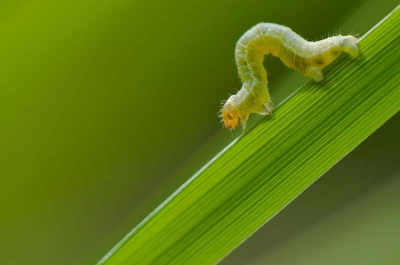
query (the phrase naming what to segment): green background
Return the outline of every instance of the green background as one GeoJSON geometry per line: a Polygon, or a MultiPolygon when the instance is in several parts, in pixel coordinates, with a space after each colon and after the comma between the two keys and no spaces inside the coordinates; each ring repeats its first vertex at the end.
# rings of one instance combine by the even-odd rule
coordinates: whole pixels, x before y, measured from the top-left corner
{"type": "MultiPolygon", "coordinates": [[[[216,115],[223,100],[240,89],[233,54],[236,41],[247,29],[261,21],[279,23],[290,27],[308,40],[315,40],[335,34],[364,34],[397,5],[397,1],[259,1],[197,1],[91,0],[61,1],[39,0],[2,0],[0,4],[0,178],[0,264],[94,264],[139,222],[212,157],[242,132],[231,133],[223,128],[216,115]]],[[[222,264],[372,264],[398,264],[400,206],[400,118],[399,113],[334,167],[291,204],[224,260],[222,264]]],[[[266,58],[271,94],[276,105],[307,79],[283,66],[276,58],[266,58]]]]}

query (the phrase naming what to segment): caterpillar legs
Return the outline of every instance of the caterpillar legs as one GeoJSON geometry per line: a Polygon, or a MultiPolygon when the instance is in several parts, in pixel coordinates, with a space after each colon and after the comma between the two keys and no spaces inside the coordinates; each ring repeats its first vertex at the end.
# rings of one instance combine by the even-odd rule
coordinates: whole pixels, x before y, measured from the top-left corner
{"type": "Polygon", "coordinates": [[[322,69],[318,67],[313,67],[309,69],[307,75],[312,78],[317,82],[321,81],[324,78],[322,73],[322,69]]]}
{"type": "Polygon", "coordinates": [[[357,56],[358,54],[357,39],[354,37],[350,35],[348,36],[341,36],[340,39],[340,44],[341,50],[347,53],[353,57],[357,56]]]}
{"type": "Polygon", "coordinates": [[[313,55],[309,60],[308,67],[305,72],[305,75],[312,78],[317,82],[321,81],[324,77],[322,73],[322,69],[332,62],[335,58],[339,56],[343,51],[354,57],[358,55],[357,39],[352,36],[335,36],[321,41],[312,46],[311,47],[317,51],[313,55]],[[327,47],[325,48],[316,48],[318,47],[327,47]]]}
{"type": "Polygon", "coordinates": [[[272,99],[269,99],[267,104],[262,106],[264,107],[264,111],[261,113],[260,114],[266,115],[270,115],[272,114],[272,110],[274,106],[272,101],[270,100],[272,99]]]}

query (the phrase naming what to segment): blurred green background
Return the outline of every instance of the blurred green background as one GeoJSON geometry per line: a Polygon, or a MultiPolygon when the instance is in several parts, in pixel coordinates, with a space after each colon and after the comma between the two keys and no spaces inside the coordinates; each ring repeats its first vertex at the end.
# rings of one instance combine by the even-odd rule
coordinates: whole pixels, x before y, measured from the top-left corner
{"type": "MultiPolygon", "coordinates": [[[[198,1],[90,0],[68,1],[32,0],[1,0],[0,5],[0,177],[0,264],[18,265],[31,264],[94,264],[137,224],[186,180],[239,134],[240,130],[232,133],[222,128],[216,115],[221,102],[240,88],[233,53],[236,40],[248,29],[260,21],[284,24],[311,41],[337,33],[362,35],[395,7],[399,1],[307,1],[226,1],[198,1]]],[[[364,264],[399,264],[391,262],[400,261],[399,245],[400,201],[400,115],[397,114],[251,238],[231,254],[222,264],[364,264]]],[[[268,57],[266,61],[272,96],[276,105],[308,79],[291,70],[287,70],[279,60],[268,57]]]]}

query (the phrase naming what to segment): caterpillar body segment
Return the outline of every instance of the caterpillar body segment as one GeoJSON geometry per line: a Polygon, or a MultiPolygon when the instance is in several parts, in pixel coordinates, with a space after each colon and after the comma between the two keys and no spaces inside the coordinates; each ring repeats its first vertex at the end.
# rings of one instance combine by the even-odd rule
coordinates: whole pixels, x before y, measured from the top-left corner
{"type": "Polygon", "coordinates": [[[301,72],[305,76],[312,78],[317,82],[323,79],[322,69],[328,65],[342,53],[345,52],[354,57],[358,54],[357,39],[351,35],[345,36],[335,36],[316,42],[309,42],[304,39],[287,27],[270,23],[259,23],[244,34],[237,42],[235,52],[235,58],[239,76],[243,84],[241,89],[236,95],[230,96],[223,106],[221,112],[222,121],[228,129],[233,130],[237,126],[241,124],[244,130],[250,113],[271,114],[273,108],[268,89],[267,73],[263,65],[264,55],[271,54],[279,58],[288,67],[301,72]]]}

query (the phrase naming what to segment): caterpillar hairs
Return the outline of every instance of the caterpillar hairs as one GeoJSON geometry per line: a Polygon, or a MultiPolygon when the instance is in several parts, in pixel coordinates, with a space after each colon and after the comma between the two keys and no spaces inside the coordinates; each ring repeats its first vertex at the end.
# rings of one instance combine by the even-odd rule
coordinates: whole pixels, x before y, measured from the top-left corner
{"type": "Polygon", "coordinates": [[[334,60],[343,52],[347,53],[354,57],[358,54],[357,39],[352,35],[344,36],[338,35],[320,41],[312,42],[307,41],[287,27],[270,23],[259,23],[246,32],[237,42],[235,50],[235,58],[239,76],[243,84],[239,92],[235,95],[230,96],[222,107],[220,116],[226,128],[232,130],[241,125],[244,131],[250,113],[258,113],[264,115],[271,115],[273,107],[268,89],[267,73],[263,65],[264,55],[271,54],[279,58],[288,67],[301,72],[304,76],[312,78],[317,82],[321,81],[323,78],[322,70],[334,60]]]}

